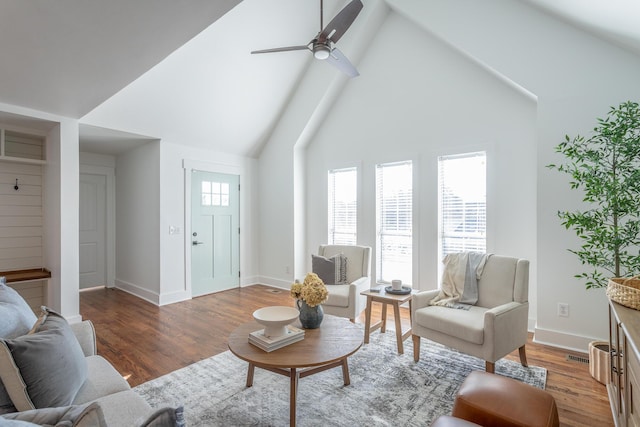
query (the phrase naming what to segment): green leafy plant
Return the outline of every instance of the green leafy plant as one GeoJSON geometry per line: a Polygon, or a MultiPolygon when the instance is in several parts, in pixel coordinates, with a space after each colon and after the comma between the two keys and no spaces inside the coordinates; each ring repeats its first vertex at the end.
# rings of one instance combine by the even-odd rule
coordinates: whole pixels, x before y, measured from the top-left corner
{"type": "Polygon", "coordinates": [[[571,175],[570,188],[584,191],[584,198],[587,208],[581,211],[559,211],[558,215],[566,229],[573,229],[583,243],[579,250],[568,250],[577,255],[582,264],[593,268],[574,277],[586,280],[586,289],[605,287],[609,277],[626,277],[636,275],[640,273],[640,161],[640,108],[638,103],[629,101],[611,108],[606,119],[599,119],[592,136],[586,140],[583,136],[568,137],[556,147],[556,152],[565,155],[565,163],[558,165],[552,164],[547,167],[571,175]]]}

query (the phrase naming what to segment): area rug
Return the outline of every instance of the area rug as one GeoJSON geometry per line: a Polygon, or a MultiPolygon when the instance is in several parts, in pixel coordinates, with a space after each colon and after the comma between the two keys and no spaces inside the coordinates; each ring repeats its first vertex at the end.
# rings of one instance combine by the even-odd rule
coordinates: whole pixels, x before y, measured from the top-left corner
{"type": "MultiPolygon", "coordinates": [[[[427,426],[440,415],[450,413],[455,395],[462,382],[472,370],[484,370],[484,361],[455,351],[423,339],[421,346],[421,359],[417,364],[413,360],[411,339],[405,341],[405,354],[398,355],[394,332],[388,330],[386,334],[373,333],[370,342],[349,358],[351,384],[344,387],[341,368],[336,368],[300,379],[297,404],[297,426],[427,426]]],[[[256,368],[253,387],[245,388],[247,364],[227,351],[133,388],[154,408],[184,405],[187,426],[289,426],[289,378],[256,368]]],[[[519,363],[501,359],[495,364],[497,373],[544,389],[546,381],[546,369],[538,367],[523,368],[519,363]]]]}

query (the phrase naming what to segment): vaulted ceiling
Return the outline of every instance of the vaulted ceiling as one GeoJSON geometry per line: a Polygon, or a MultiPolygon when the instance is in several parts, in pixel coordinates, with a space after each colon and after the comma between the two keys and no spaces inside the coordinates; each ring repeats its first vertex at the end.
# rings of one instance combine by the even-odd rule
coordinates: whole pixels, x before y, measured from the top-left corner
{"type": "MultiPolygon", "coordinates": [[[[251,56],[250,50],[281,46],[306,44],[319,30],[319,0],[116,0],[88,2],[84,0],[3,0],[0,8],[0,102],[79,119],[84,149],[114,154],[127,147],[127,141],[133,143],[154,138],[241,155],[256,156],[308,67],[323,67],[340,78],[339,72],[303,51],[251,56]]],[[[640,55],[640,4],[632,0],[520,0],[540,8],[568,22],[640,55]]],[[[355,39],[367,36],[359,28],[365,25],[367,9],[387,3],[391,10],[402,9],[402,0],[363,0],[364,10],[339,45],[347,56],[357,58],[363,54],[356,49],[367,49],[367,43],[355,43],[355,39]]],[[[325,0],[325,23],[348,2],[344,0],[325,0]]]]}

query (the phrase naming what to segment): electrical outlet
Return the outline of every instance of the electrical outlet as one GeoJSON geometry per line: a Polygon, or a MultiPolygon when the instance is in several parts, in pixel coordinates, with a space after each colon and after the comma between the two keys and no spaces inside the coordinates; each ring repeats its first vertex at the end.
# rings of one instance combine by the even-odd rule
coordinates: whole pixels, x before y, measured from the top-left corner
{"type": "Polygon", "coordinates": [[[558,303],[557,310],[557,315],[560,317],[569,317],[569,304],[567,303],[558,303]]]}

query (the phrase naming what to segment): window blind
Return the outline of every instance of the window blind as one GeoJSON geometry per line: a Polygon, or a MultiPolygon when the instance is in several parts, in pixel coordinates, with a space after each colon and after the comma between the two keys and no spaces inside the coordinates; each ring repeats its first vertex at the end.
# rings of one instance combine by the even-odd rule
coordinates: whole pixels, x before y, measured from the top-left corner
{"type": "Polygon", "coordinates": [[[452,156],[442,156],[438,158],[439,182],[439,217],[440,259],[449,253],[467,251],[486,252],[486,152],[475,152],[452,156]]]}
{"type": "Polygon", "coordinates": [[[357,241],[357,168],[349,168],[330,170],[328,174],[328,243],[339,245],[355,245],[357,241]]]}
{"type": "Polygon", "coordinates": [[[412,180],[412,161],[394,163],[380,164],[376,166],[376,211],[377,233],[376,257],[377,271],[377,282],[386,283],[398,278],[409,285],[412,281],[412,205],[413,199],[412,180]]]}

